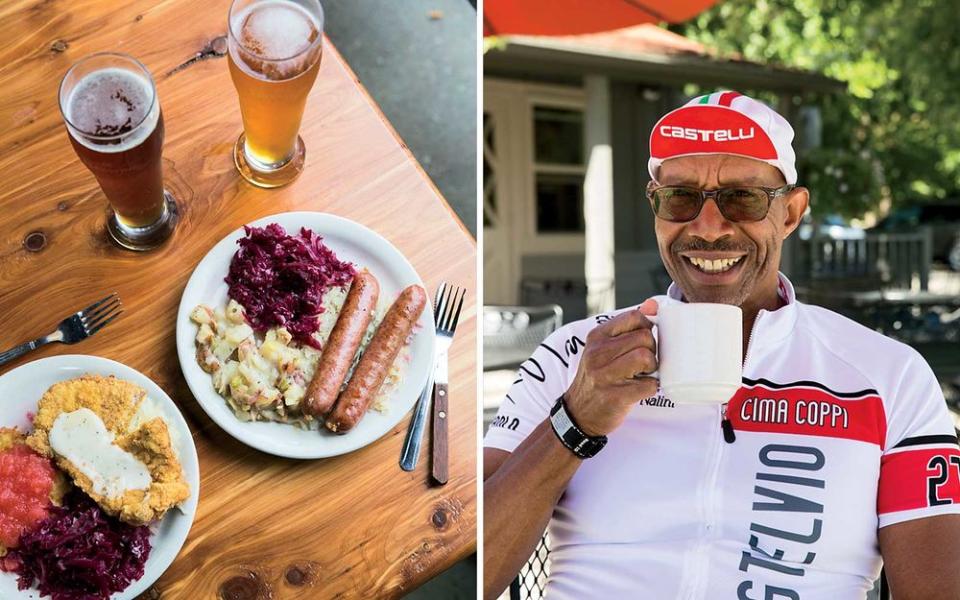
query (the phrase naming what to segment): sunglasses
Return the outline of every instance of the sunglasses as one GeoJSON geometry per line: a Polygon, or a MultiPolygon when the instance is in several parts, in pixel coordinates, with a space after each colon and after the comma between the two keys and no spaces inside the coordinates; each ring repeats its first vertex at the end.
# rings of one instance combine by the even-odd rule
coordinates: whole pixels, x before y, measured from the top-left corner
{"type": "Polygon", "coordinates": [[[732,222],[756,222],[765,218],[774,199],[788,193],[797,186],[787,185],[778,188],[758,187],[733,187],[710,190],[681,186],[660,186],[651,181],[646,192],[647,197],[656,216],[667,221],[680,223],[692,221],[698,217],[706,200],[712,198],[725,219],[732,222]]]}

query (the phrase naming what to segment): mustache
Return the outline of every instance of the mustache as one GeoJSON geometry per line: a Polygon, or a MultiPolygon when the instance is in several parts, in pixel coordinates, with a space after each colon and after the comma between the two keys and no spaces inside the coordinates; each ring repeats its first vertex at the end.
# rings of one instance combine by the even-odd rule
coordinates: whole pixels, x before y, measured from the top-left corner
{"type": "Polygon", "coordinates": [[[731,240],[726,240],[722,239],[712,242],[708,242],[700,238],[692,238],[687,240],[679,240],[671,244],[671,252],[678,253],[686,251],[725,252],[749,252],[753,249],[747,245],[735,243],[731,240]]]}

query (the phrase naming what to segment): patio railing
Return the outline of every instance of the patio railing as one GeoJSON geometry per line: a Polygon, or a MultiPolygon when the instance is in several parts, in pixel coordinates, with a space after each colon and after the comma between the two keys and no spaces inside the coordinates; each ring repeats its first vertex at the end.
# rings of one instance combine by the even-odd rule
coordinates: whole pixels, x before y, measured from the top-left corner
{"type": "Polygon", "coordinates": [[[801,241],[794,262],[794,278],[806,285],[816,287],[835,282],[846,287],[926,291],[928,287],[932,252],[932,238],[930,228],[919,228],[916,232],[902,233],[868,233],[864,239],[845,240],[819,236],[801,241]]]}

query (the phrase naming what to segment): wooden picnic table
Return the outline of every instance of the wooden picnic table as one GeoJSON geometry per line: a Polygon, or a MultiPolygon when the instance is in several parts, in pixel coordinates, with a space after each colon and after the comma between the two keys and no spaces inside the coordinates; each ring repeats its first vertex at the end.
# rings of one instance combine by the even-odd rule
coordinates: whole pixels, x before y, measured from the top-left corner
{"type": "Polygon", "coordinates": [[[257,189],[241,179],[232,162],[232,147],[243,126],[223,51],[229,0],[62,3],[49,0],[11,0],[0,7],[0,171],[5,175],[0,191],[0,346],[7,347],[48,332],[60,319],[107,293],[117,291],[126,307],[122,317],[98,334],[76,346],[50,345],[0,369],[0,375],[27,361],[56,354],[83,353],[118,360],[148,375],[172,397],[189,422],[200,458],[201,490],[198,511],[189,536],[176,561],[153,587],[147,598],[398,598],[476,550],[476,245],[328,39],[319,75],[307,105],[301,134],[307,147],[306,169],[297,182],[277,190],[257,189]],[[379,232],[403,252],[433,292],[444,279],[471,289],[451,353],[450,480],[443,488],[429,485],[429,441],[415,472],[405,473],[397,466],[408,418],[376,443],[343,457],[312,461],[282,459],[255,451],[230,437],[207,417],[191,394],[182,375],[175,350],[175,315],[186,281],[203,255],[220,239],[243,224],[268,215],[295,210],[323,211],[350,218],[379,232]],[[60,117],[57,89],[64,72],[80,57],[98,51],[123,51],[140,59],[154,74],[166,124],[164,159],[166,183],[180,201],[181,219],[174,236],[161,248],[143,255],[119,249],[108,240],[105,228],[105,199],[93,177],[75,155],[60,117]]]}

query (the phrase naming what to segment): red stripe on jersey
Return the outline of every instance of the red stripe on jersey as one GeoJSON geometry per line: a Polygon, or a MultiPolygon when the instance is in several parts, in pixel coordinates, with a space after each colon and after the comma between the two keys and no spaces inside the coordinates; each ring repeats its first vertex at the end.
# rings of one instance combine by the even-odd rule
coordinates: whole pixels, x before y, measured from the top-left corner
{"type": "Polygon", "coordinates": [[[877,503],[878,514],[925,508],[941,505],[960,503],[960,448],[954,447],[921,448],[901,451],[882,456],[881,461],[877,503]]]}
{"type": "Polygon", "coordinates": [[[725,106],[729,107],[735,98],[740,96],[742,94],[732,91],[722,93],[718,100],[718,105],[725,106]]]}
{"type": "Polygon", "coordinates": [[[880,396],[872,395],[852,399],[838,397],[824,390],[802,387],[771,389],[758,385],[753,387],[742,387],[729,402],[726,413],[735,430],[759,432],[808,435],[853,440],[875,444],[883,448],[886,437],[886,417],[880,396]]]}
{"type": "Polygon", "coordinates": [[[777,152],[768,135],[755,121],[737,111],[711,106],[694,105],[679,109],[668,114],[657,123],[651,136],[650,145],[651,157],[665,159],[675,156],[699,153],[718,153],[737,154],[761,160],[777,160],[777,152]]]}

